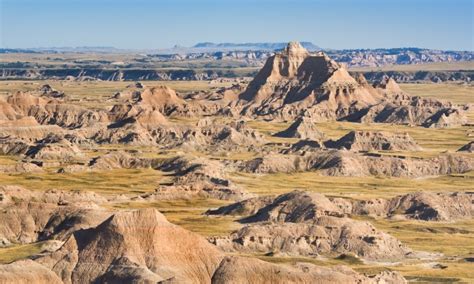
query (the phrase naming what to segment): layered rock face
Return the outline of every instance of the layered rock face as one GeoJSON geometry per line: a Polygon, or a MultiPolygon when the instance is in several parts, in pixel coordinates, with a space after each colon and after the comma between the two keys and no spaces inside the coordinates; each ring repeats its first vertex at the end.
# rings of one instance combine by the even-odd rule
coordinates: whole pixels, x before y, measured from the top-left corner
{"type": "Polygon", "coordinates": [[[270,221],[275,222],[303,222],[323,216],[346,217],[353,215],[368,215],[374,217],[412,219],[428,221],[456,221],[472,217],[474,213],[474,194],[470,192],[456,192],[452,193],[436,192],[416,192],[385,199],[381,198],[365,200],[354,200],[339,198],[329,198],[321,194],[296,190],[276,197],[266,196],[254,197],[212,210],[207,211],[206,214],[213,215],[222,215],[245,216],[240,219],[240,223],[250,223],[270,221]]]}
{"type": "Polygon", "coordinates": [[[383,272],[371,277],[362,276],[351,269],[341,266],[329,269],[324,267],[320,267],[306,263],[298,263],[294,266],[289,266],[273,264],[256,259],[237,257],[225,257],[212,277],[212,283],[282,283],[341,283],[406,283],[406,281],[398,272],[383,272]]]}
{"type": "Polygon", "coordinates": [[[346,149],[354,151],[390,150],[401,151],[418,151],[422,148],[410,137],[408,133],[401,134],[397,133],[381,132],[359,131],[352,131],[347,134],[336,141],[329,141],[325,143],[327,147],[331,148],[346,149]]]}
{"type": "Polygon", "coordinates": [[[240,187],[233,183],[228,177],[228,169],[225,163],[204,158],[192,157],[179,157],[162,161],[155,163],[154,167],[163,171],[169,172],[173,172],[173,184],[169,186],[161,186],[156,189],[154,193],[141,195],[141,198],[148,200],[161,199],[173,199],[199,197],[220,199],[227,200],[242,200],[251,196],[240,187]]]}
{"type": "Polygon", "coordinates": [[[474,158],[457,154],[445,154],[432,158],[422,159],[406,157],[386,156],[379,154],[367,154],[338,150],[321,150],[317,148],[313,151],[304,151],[300,154],[272,154],[239,163],[238,168],[242,171],[256,173],[290,173],[314,170],[323,175],[334,176],[374,176],[395,177],[412,178],[443,175],[454,173],[465,173],[474,169],[474,158]]]}
{"type": "Polygon", "coordinates": [[[325,53],[311,53],[306,50],[298,43],[292,41],[284,51],[269,58],[265,64],[244,92],[240,94],[238,101],[230,106],[242,109],[241,114],[269,119],[286,120],[293,120],[303,115],[310,117],[313,121],[344,120],[362,122],[377,122],[418,125],[426,127],[447,127],[460,125],[467,122],[464,107],[458,107],[448,103],[435,100],[412,97],[404,93],[392,79],[384,78],[375,88],[368,83],[361,74],[355,78],[350,75],[345,68],[329,58],[325,53]]]}
{"type": "Polygon", "coordinates": [[[471,218],[474,216],[474,193],[443,193],[421,192],[416,192],[409,194],[400,196],[389,199],[378,199],[354,202],[353,213],[363,215],[379,216],[384,217],[415,219],[430,221],[454,221],[462,219],[471,218]]]}
{"type": "Polygon", "coordinates": [[[30,243],[53,238],[59,240],[64,240],[73,232],[79,229],[97,225],[105,218],[110,215],[110,211],[101,209],[96,205],[106,202],[106,199],[94,193],[85,191],[63,191],[51,190],[44,192],[38,192],[30,191],[20,187],[12,186],[0,187],[0,208],[2,209],[0,221],[0,246],[5,246],[14,243],[30,243]]]}
{"type": "MultiPolygon", "coordinates": [[[[367,260],[376,260],[380,261],[387,260],[393,261],[405,258],[411,254],[411,250],[403,245],[393,237],[376,229],[368,222],[357,221],[344,216],[351,214],[352,208],[351,202],[341,199],[329,199],[320,194],[295,191],[277,197],[270,203],[262,207],[254,214],[239,220],[248,225],[226,237],[211,238],[210,241],[225,250],[229,251],[269,253],[280,255],[293,255],[316,256],[320,254],[352,254],[367,260]]],[[[234,213],[240,206],[234,206],[234,211],[227,206],[227,210],[221,209],[219,213],[228,214],[234,213]]]]}
{"type": "Polygon", "coordinates": [[[380,95],[372,89],[360,84],[341,66],[322,53],[312,54],[307,51],[298,43],[292,41],[284,51],[269,58],[264,66],[247,88],[239,97],[240,103],[244,105],[242,113],[273,118],[293,119],[303,114],[311,115],[318,120],[336,119],[344,117],[350,113],[375,104],[381,99],[380,95]]]}
{"type": "Polygon", "coordinates": [[[325,134],[319,131],[316,127],[313,122],[309,118],[305,117],[299,117],[286,129],[273,135],[279,137],[296,138],[307,139],[317,141],[321,141],[325,139],[325,134]]]}
{"type": "Polygon", "coordinates": [[[136,281],[150,281],[157,282],[165,280],[176,283],[190,282],[197,283],[209,283],[213,273],[222,258],[221,253],[199,236],[170,223],[166,219],[163,215],[154,209],[116,213],[98,226],[89,230],[76,232],[64,245],[61,249],[37,261],[60,275],[64,282],[81,283],[130,281],[132,278],[136,281]]]}
{"type": "Polygon", "coordinates": [[[238,283],[256,280],[266,283],[311,282],[318,281],[336,283],[361,282],[366,283],[405,283],[405,279],[397,272],[383,272],[371,277],[359,274],[347,267],[325,268],[307,264],[298,264],[294,266],[272,264],[254,259],[233,256],[228,258],[214,246],[210,244],[202,237],[168,222],[164,216],[155,209],[149,209],[118,212],[103,220],[100,224],[89,229],[75,231],[58,250],[33,260],[24,260],[5,265],[0,265],[0,282],[10,282],[23,283],[30,281],[45,283],[156,283],[160,282],[173,283],[238,283]],[[29,270],[21,269],[25,264],[29,270]]]}
{"type": "Polygon", "coordinates": [[[16,113],[19,116],[29,116],[34,117],[37,122],[41,124],[53,124],[67,128],[75,128],[94,125],[94,124],[108,121],[106,113],[99,111],[94,111],[74,105],[62,103],[63,102],[53,98],[41,97],[35,96],[34,94],[21,92],[17,92],[7,98],[7,102],[16,113]]]}

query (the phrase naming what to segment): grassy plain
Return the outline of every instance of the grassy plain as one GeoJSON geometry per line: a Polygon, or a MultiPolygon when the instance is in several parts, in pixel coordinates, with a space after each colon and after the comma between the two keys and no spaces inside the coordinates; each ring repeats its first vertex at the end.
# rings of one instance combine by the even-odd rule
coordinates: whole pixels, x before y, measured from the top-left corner
{"type": "MultiPolygon", "coordinates": [[[[340,259],[321,259],[256,256],[268,261],[279,262],[309,261],[320,265],[348,264],[358,271],[372,273],[386,268],[400,271],[413,282],[423,283],[438,282],[459,282],[470,283],[474,282],[473,265],[464,259],[474,256],[474,219],[448,223],[442,223],[377,219],[365,219],[373,223],[376,227],[393,235],[415,250],[444,253],[446,255],[435,262],[448,266],[444,269],[436,269],[423,262],[385,265],[363,263],[354,258],[340,259]]],[[[463,174],[417,179],[366,177],[330,177],[319,175],[316,171],[290,174],[270,174],[266,175],[235,173],[230,178],[250,192],[259,195],[275,195],[298,189],[323,193],[327,195],[352,199],[385,198],[415,191],[472,191],[474,183],[474,171],[463,174]]],[[[105,194],[135,194],[153,191],[160,183],[168,182],[169,177],[164,173],[150,169],[125,169],[84,173],[57,174],[53,168],[38,174],[0,174],[0,185],[14,184],[35,190],[59,189],[74,190],[90,190],[105,194]]],[[[342,122],[317,123],[319,129],[332,139],[337,139],[352,130],[379,130],[395,132],[408,132],[425,150],[420,152],[381,152],[386,155],[398,155],[422,157],[432,157],[446,151],[452,152],[473,139],[468,133],[473,129],[469,126],[446,129],[433,129],[383,124],[362,124],[342,122]]],[[[202,214],[208,209],[229,203],[228,201],[193,199],[150,202],[124,202],[110,203],[109,207],[125,209],[154,207],[161,211],[170,221],[204,236],[225,235],[241,226],[234,217],[208,217],[202,214]]],[[[0,81],[0,97],[17,90],[36,89],[46,82],[65,92],[80,104],[101,108],[108,106],[107,98],[126,87],[132,82],[0,81]]],[[[414,95],[450,100],[457,103],[474,103],[474,87],[454,84],[401,84],[403,89],[414,95]]],[[[208,90],[228,83],[214,85],[201,81],[177,81],[173,82],[159,81],[146,81],[146,86],[166,85],[183,93],[199,90],[208,90]]],[[[40,243],[0,249],[0,264],[39,253],[40,243]]],[[[286,128],[290,123],[272,123],[260,121],[249,121],[250,126],[267,135],[267,140],[275,142],[294,142],[294,139],[274,138],[272,134],[286,128]]],[[[192,154],[222,159],[247,160],[260,154],[252,152],[232,153],[207,153],[193,152],[192,154]]],[[[158,152],[154,149],[135,148],[145,157],[171,157],[177,153],[173,151],[158,152]]],[[[0,164],[14,164],[19,158],[0,156],[0,164]]],[[[93,150],[102,151],[128,148],[123,146],[107,145],[93,150]]],[[[180,119],[170,121],[185,124],[194,124],[198,118],[180,119]]]]}

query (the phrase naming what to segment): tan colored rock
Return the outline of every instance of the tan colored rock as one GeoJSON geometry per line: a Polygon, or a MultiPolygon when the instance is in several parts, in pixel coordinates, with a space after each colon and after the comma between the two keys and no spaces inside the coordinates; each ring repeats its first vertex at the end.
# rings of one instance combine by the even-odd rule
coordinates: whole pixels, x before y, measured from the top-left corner
{"type": "Polygon", "coordinates": [[[322,216],[330,216],[343,217],[348,215],[352,212],[352,203],[341,198],[333,199],[328,199],[322,194],[311,192],[305,192],[296,190],[294,191],[280,195],[274,199],[271,203],[261,207],[256,213],[240,220],[243,223],[251,223],[263,221],[282,222],[293,222],[297,223],[316,219],[322,216]]]}
{"type": "Polygon", "coordinates": [[[376,199],[364,201],[359,201],[354,203],[353,212],[354,214],[375,216],[380,217],[402,217],[410,219],[416,219],[428,221],[454,221],[462,219],[471,218],[474,214],[474,194],[470,193],[461,193],[459,192],[453,193],[414,192],[410,194],[399,196],[389,199],[376,199]]]}
{"type": "Polygon", "coordinates": [[[107,116],[104,112],[91,110],[71,104],[67,104],[59,100],[36,96],[35,94],[28,92],[18,92],[7,97],[7,103],[19,114],[23,116],[31,116],[35,118],[37,122],[44,125],[49,124],[54,124],[62,127],[71,128],[75,128],[100,123],[104,123],[108,121],[107,116]]]}
{"type": "Polygon", "coordinates": [[[274,254],[292,256],[316,256],[321,254],[326,255],[353,254],[363,259],[373,261],[392,261],[401,260],[410,256],[411,250],[399,242],[396,238],[378,230],[369,223],[350,219],[327,216],[322,216],[312,221],[300,223],[282,222],[264,222],[252,223],[233,233],[228,237],[220,237],[210,238],[210,242],[216,245],[225,251],[233,252],[274,254]]]}
{"type": "Polygon", "coordinates": [[[94,229],[76,232],[62,248],[51,255],[37,261],[56,272],[65,283],[88,283],[105,279],[111,279],[122,282],[128,279],[140,279],[167,280],[173,283],[191,282],[196,283],[209,283],[213,273],[222,259],[221,253],[215,248],[197,235],[168,222],[164,216],[154,209],[141,209],[143,210],[116,213],[94,229]]]}
{"type": "Polygon", "coordinates": [[[29,147],[25,154],[27,157],[38,160],[58,160],[64,162],[84,161],[87,159],[83,152],[75,145],[70,142],[64,138],[58,135],[51,134],[37,142],[36,145],[29,147]]]}
{"type": "Polygon", "coordinates": [[[29,283],[48,284],[60,284],[64,283],[61,280],[54,272],[32,260],[23,260],[4,265],[0,265],[0,283],[18,283],[25,284],[29,283]]]}
{"type": "Polygon", "coordinates": [[[298,118],[286,129],[273,135],[279,137],[295,138],[308,139],[316,141],[320,141],[325,139],[325,135],[320,131],[316,127],[312,121],[308,118],[303,116],[298,118]]]}
{"type": "Polygon", "coordinates": [[[39,166],[37,164],[26,162],[18,162],[18,163],[11,165],[0,165],[0,173],[14,174],[23,173],[42,173],[43,169],[39,166]]]}
{"type": "Polygon", "coordinates": [[[265,64],[245,91],[240,95],[238,105],[243,106],[243,114],[290,120],[304,114],[312,115],[314,120],[338,119],[348,115],[353,112],[374,105],[381,99],[380,95],[365,86],[360,84],[350,76],[347,70],[332,60],[323,53],[312,54],[307,51],[298,43],[290,43],[284,51],[269,58],[265,64]]]}
{"type": "Polygon", "coordinates": [[[359,274],[349,268],[340,266],[332,268],[319,267],[308,263],[298,263],[293,266],[273,264],[256,259],[232,256],[234,257],[225,257],[212,277],[212,284],[227,283],[237,283],[235,284],[253,283],[339,283],[343,284],[348,283],[406,283],[406,280],[398,272],[383,272],[371,278],[359,274]]]}
{"type": "Polygon", "coordinates": [[[280,154],[268,154],[263,157],[239,163],[238,169],[245,172],[262,173],[287,173],[316,170],[321,174],[331,176],[376,176],[412,178],[443,175],[455,173],[464,173],[474,169],[474,159],[465,155],[455,154],[444,154],[437,157],[422,159],[406,157],[386,156],[379,154],[368,154],[364,155],[354,152],[339,150],[320,150],[300,155],[288,154],[284,155],[280,154]]]}
{"type": "Polygon", "coordinates": [[[221,199],[228,200],[241,200],[250,197],[248,193],[228,179],[226,167],[222,162],[205,158],[181,157],[177,157],[160,162],[160,164],[154,165],[154,167],[164,171],[173,171],[173,184],[170,186],[162,186],[156,189],[153,193],[143,195],[140,197],[147,200],[160,199],[170,199],[189,198],[198,196],[200,197],[221,199]]]}
{"type": "Polygon", "coordinates": [[[333,142],[331,141],[325,143],[326,147],[332,148],[345,149],[356,151],[390,150],[393,151],[420,151],[421,147],[410,137],[408,133],[401,134],[401,133],[378,132],[366,131],[352,131],[347,134],[338,140],[333,142]]]}

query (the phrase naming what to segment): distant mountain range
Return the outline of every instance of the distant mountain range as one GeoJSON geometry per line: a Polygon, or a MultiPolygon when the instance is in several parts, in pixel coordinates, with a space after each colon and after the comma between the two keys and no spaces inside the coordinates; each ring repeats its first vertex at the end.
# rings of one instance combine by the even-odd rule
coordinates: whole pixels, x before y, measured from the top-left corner
{"type": "Polygon", "coordinates": [[[114,53],[126,51],[126,50],[116,48],[112,47],[92,46],[83,46],[79,47],[50,47],[28,48],[0,48],[0,54],[13,53],[114,53]]]}
{"type": "MultiPolygon", "coordinates": [[[[133,50],[119,49],[111,47],[64,47],[42,48],[20,49],[0,49],[0,53],[96,53],[109,54],[124,53],[139,54],[146,57],[139,59],[141,63],[158,61],[163,62],[168,62],[188,60],[203,60],[220,61],[231,60],[234,62],[240,62],[241,66],[261,66],[269,56],[270,56],[286,47],[287,43],[283,42],[273,43],[268,42],[252,43],[222,43],[202,42],[190,47],[176,46],[168,49],[152,50],[133,50]]],[[[317,51],[322,50],[328,54],[331,58],[338,62],[343,63],[350,67],[378,67],[390,65],[401,65],[446,62],[474,61],[474,51],[447,51],[417,48],[360,49],[335,50],[331,49],[322,49],[316,45],[310,42],[301,42],[302,46],[310,51],[317,51]]]]}

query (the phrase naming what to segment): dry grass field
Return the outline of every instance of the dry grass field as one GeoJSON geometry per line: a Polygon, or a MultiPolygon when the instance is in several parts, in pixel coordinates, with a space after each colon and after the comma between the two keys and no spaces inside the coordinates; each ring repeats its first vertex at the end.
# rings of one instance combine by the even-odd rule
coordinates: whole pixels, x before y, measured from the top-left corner
{"type": "MultiPolygon", "coordinates": [[[[393,235],[415,250],[444,253],[443,257],[435,262],[448,266],[444,269],[431,268],[427,263],[418,262],[386,265],[366,263],[354,258],[341,259],[258,257],[268,261],[281,262],[307,261],[322,265],[346,264],[361,272],[373,272],[386,268],[400,271],[413,283],[474,283],[474,264],[465,260],[474,257],[474,220],[451,222],[400,221],[381,219],[370,219],[374,226],[393,235]]],[[[414,179],[367,177],[333,177],[323,176],[314,171],[290,174],[269,174],[265,175],[236,173],[230,177],[233,181],[255,195],[275,195],[298,189],[323,193],[327,195],[354,199],[385,198],[416,191],[472,191],[474,187],[474,173],[414,179]]],[[[52,169],[40,174],[0,174],[0,185],[14,184],[35,190],[59,189],[74,190],[90,190],[106,195],[112,193],[141,193],[153,191],[160,183],[166,182],[169,177],[164,173],[150,169],[128,169],[94,172],[58,174],[52,169]]],[[[453,152],[474,138],[467,136],[472,127],[465,126],[456,128],[438,129],[381,124],[362,124],[342,122],[317,123],[318,128],[330,138],[337,139],[352,130],[379,130],[395,132],[408,132],[425,150],[420,152],[380,152],[387,155],[394,154],[408,156],[431,157],[443,152],[453,152]]],[[[109,204],[111,208],[129,209],[133,208],[154,207],[161,211],[170,221],[204,236],[225,235],[241,226],[234,217],[208,217],[202,214],[208,209],[221,206],[230,202],[215,200],[192,199],[151,202],[118,202],[109,204]]],[[[100,108],[108,106],[107,98],[126,87],[130,82],[0,81],[0,96],[19,90],[36,89],[43,84],[47,83],[64,92],[82,104],[100,108]]],[[[402,88],[413,95],[450,100],[456,103],[474,103],[474,87],[450,84],[402,84],[402,88]]],[[[182,93],[198,90],[207,90],[229,84],[214,85],[204,81],[184,81],[166,82],[150,81],[144,84],[148,86],[166,85],[182,93]]],[[[0,249],[0,264],[26,257],[41,250],[42,244],[31,244],[0,249]]],[[[290,123],[272,123],[260,121],[250,121],[249,125],[266,135],[270,142],[293,142],[295,139],[273,138],[272,134],[286,128],[290,123]]],[[[237,160],[248,160],[260,154],[252,152],[232,153],[196,153],[192,154],[237,160]]],[[[175,153],[171,151],[158,153],[153,149],[141,149],[143,157],[172,157],[175,153]]],[[[0,164],[14,163],[16,158],[0,155],[0,164]]],[[[108,145],[94,150],[124,149],[122,145],[108,145]]],[[[195,123],[198,118],[170,120],[182,123],[195,123]]]]}

